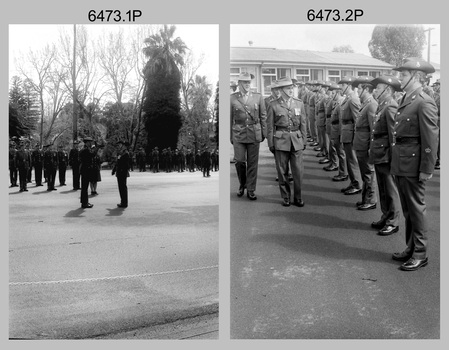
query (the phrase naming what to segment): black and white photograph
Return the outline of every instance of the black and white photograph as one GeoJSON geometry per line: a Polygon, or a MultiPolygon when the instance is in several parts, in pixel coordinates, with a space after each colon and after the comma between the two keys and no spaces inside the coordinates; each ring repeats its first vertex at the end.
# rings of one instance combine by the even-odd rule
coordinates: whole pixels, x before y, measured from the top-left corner
{"type": "MultiPolygon", "coordinates": [[[[8,25],[9,53],[9,161],[8,180],[9,228],[9,340],[98,339],[218,339],[219,287],[218,283],[219,241],[219,139],[218,134],[219,100],[219,24],[12,24],[8,25]]],[[[142,16],[142,11],[92,10],[88,14],[96,19],[142,16]]]]}
{"type": "Polygon", "coordinates": [[[440,24],[230,24],[230,31],[230,251],[230,339],[440,339],[440,143],[440,24]]]}

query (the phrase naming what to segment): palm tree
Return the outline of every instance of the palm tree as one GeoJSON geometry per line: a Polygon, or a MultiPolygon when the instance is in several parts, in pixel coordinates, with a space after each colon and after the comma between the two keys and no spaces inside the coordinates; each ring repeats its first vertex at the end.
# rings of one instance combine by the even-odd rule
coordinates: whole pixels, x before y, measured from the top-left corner
{"type": "Polygon", "coordinates": [[[183,56],[187,50],[187,46],[180,37],[173,39],[174,33],[177,27],[173,25],[169,26],[165,25],[160,30],[158,34],[155,34],[144,40],[144,42],[147,46],[143,50],[144,55],[149,58],[144,71],[153,73],[159,70],[165,71],[167,75],[175,72],[179,73],[179,66],[184,64],[183,56]]]}

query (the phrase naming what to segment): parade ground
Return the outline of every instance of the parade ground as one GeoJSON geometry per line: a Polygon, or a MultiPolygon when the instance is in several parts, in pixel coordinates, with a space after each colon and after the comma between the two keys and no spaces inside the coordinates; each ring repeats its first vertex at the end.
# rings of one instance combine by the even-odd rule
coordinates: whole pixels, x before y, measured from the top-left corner
{"type": "Polygon", "coordinates": [[[409,273],[398,269],[401,263],[391,259],[392,253],[404,251],[405,245],[405,229],[402,211],[400,217],[399,232],[389,236],[379,236],[370,224],[381,218],[380,204],[374,210],[362,211],[356,209],[356,202],[361,200],[361,195],[344,195],[341,191],[349,182],[334,182],[330,179],[338,172],[326,172],[322,168],[328,164],[321,164],[310,146],[304,152],[305,171],[302,192],[305,207],[283,207],[276,175],[274,156],[268,151],[267,142],[262,142],[260,150],[259,169],[256,193],[258,200],[251,201],[245,196],[237,197],[238,181],[234,165],[231,163],[231,229],[230,248],[231,274],[230,297],[231,339],[440,339],[440,329],[440,171],[436,170],[432,178],[426,184],[427,215],[429,224],[429,265],[409,273]]]}
{"type": "Polygon", "coordinates": [[[93,208],[82,209],[80,205],[80,191],[72,190],[72,172],[67,170],[67,186],[59,186],[58,175],[55,183],[57,191],[47,191],[47,186],[36,187],[34,182],[28,185],[28,192],[19,192],[19,187],[9,188],[9,339],[84,339],[88,338],[111,339],[143,339],[218,338],[218,186],[219,172],[211,172],[211,177],[203,177],[201,172],[157,173],[133,171],[128,179],[129,207],[117,208],[120,199],[115,176],[111,176],[111,170],[101,170],[102,181],[98,183],[97,195],[88,195],[93,208]],[[187,325],[188,320],[194,320],[195,326],[187,325]]]}

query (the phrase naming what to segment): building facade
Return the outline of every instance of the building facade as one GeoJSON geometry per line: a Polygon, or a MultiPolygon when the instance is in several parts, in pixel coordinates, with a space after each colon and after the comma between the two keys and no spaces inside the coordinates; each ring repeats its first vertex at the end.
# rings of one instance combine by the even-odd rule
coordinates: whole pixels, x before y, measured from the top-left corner
{"type": "Polygon", "coordinates": [[[342,77],[348,75],[357,76],[369,75],[375,78],[381,75],[390,73],[393,66],[377,59],[362,54],[354,53],[322,52],[255,47],[231,47],[230,70],[230,81],[236,81],[239,74],[243,72],[247,72],[253,74],[255,78],[252,83],[252,89],[266,96],[271,94],[269,86],[273,81],[282,77],[289,77],[305,82],[310,80],[333,81],[338,82],[342,77]]]}

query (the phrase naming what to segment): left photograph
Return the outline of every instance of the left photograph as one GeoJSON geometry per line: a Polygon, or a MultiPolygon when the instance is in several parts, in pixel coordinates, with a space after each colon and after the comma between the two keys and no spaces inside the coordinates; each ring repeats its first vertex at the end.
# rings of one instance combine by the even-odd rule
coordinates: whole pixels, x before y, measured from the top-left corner
{"type": "Polygon", "coordinates": [[[218,283],[219,237],[219,187],[218,116],[219,26],[200,24],[110,25],[9,25],[9,332],[9,339],[218,339],[219,287],[218,283]]]}

